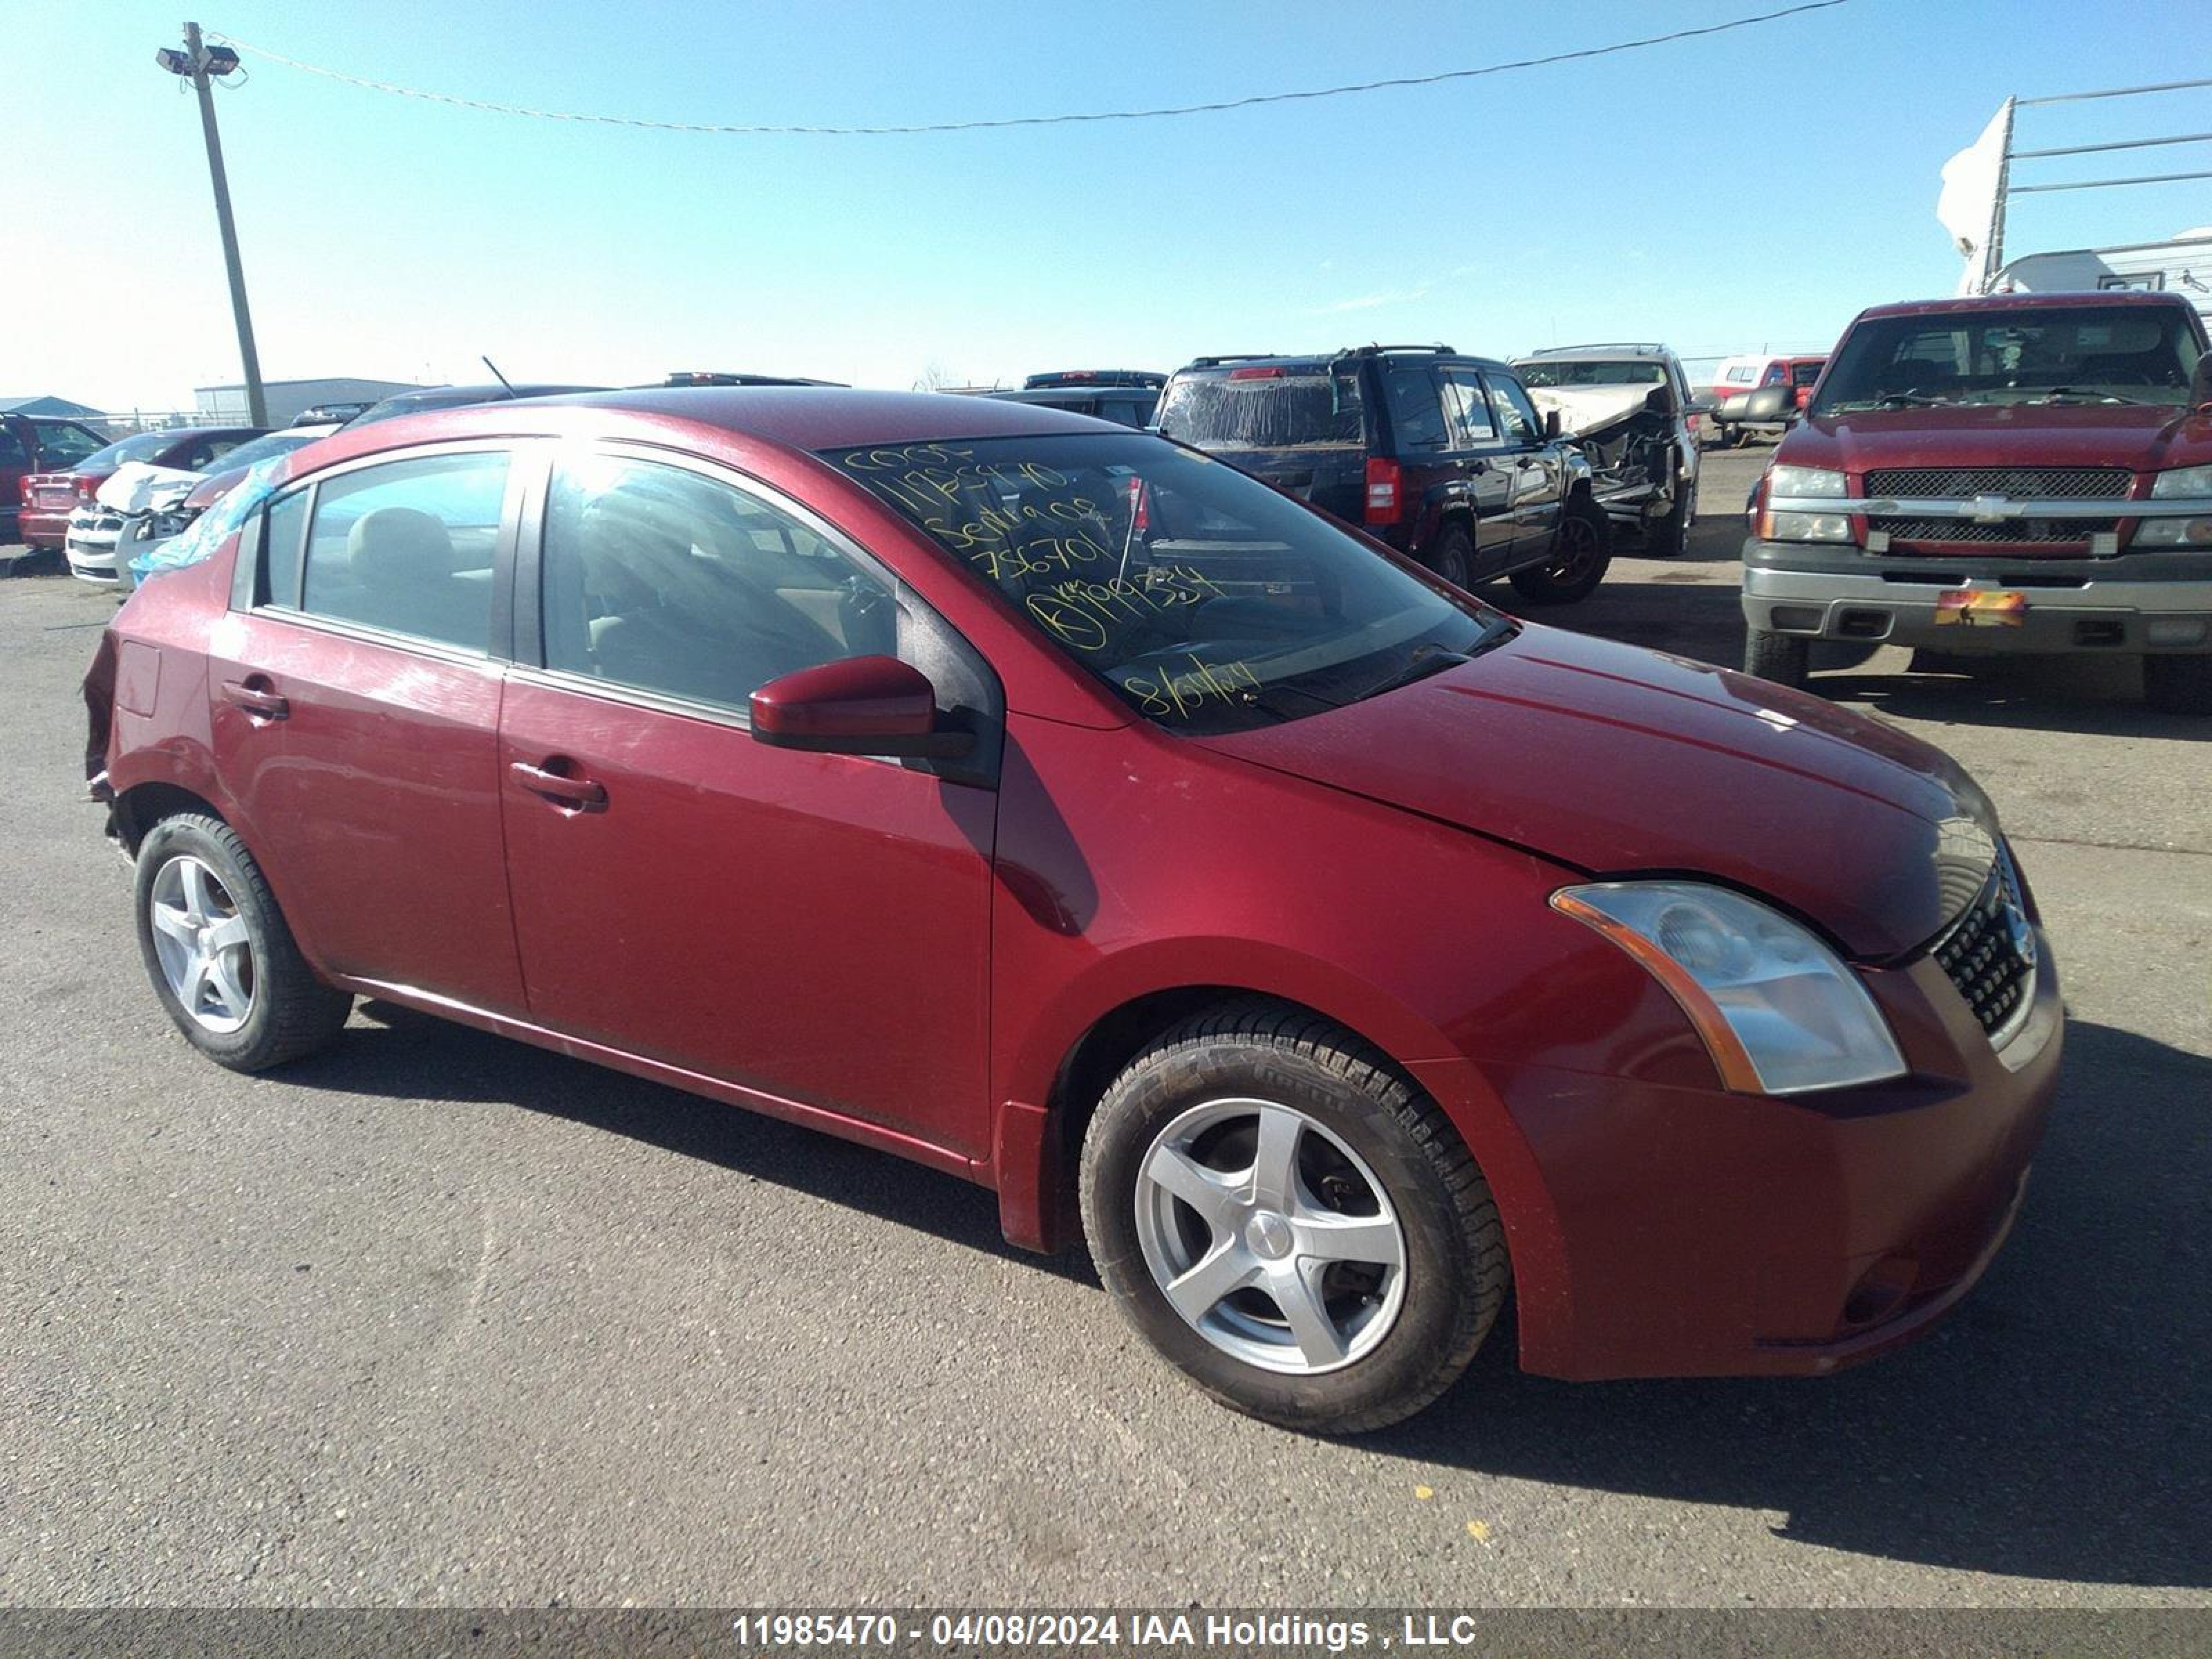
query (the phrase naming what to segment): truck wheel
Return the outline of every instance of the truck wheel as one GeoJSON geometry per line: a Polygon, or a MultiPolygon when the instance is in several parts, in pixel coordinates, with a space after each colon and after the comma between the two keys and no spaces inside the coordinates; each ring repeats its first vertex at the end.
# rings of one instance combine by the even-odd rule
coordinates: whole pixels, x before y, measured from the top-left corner
{"type": "Polygon", "coordinates": [[[1692,496],[1686,493],[1678,494],[1672,511],[1666,518],[1652,525],[1647,532],[1644,550],[1645,556],[1657,558],[1673,558],[1680,556],[1685,550],[1692,496]]]}
{"type": "Polygon", "coordinates": [[[1454,522],[1446,525],[1424,556],[1424,562],[1435,574],[1455,587],[1465,590],[1472,586],[1474,545],[1465,526],[1454,522]]]}
{"type": "Polygon", "coordinates": [[[2212,655],[2153,655],[2143,659],[2146,702],[2154,708],[2174,714],[2212,715],[2212,655]]]}
{"type": "Polygon", "coordinates": [[[1801,689],[1807,685],[1809,673],[1810,641],[1807,639],[1753,629],[1747,634],[1744,655],[1744,671],[1750,675],[1784,686],[1801,689]]]}
{"type": "Polygon", "coordinates": [[[1601,581],[1610,563],[1610,526],[1602,511],[1585,495],[1570,501],[1556,533],[1549,556],[1541,563],[1513,573],[1509,580],[1523,598],[1535,605],[1571,604],[1587,598],[1601,581]]]}
{"type": "Polygon", "coordinates": [[[1249,997],[1224,1002],[1170,1029],[1134,1060],[1109,1089],[1086,1130],[1080,1169],[1083,1219],[1093,1259],[1121,1315],[1161,1357],[1224,1404],[1285,1427],[1321,1433],[1361,1433],[1401,1420],[1436,1399],[1465,1369],[1495,1321],[1507,1291],[1508,1264],[1501,1218],[1485,1178],[1440,1108],[1369,1044],[1320,1017],[1249,997]]]}

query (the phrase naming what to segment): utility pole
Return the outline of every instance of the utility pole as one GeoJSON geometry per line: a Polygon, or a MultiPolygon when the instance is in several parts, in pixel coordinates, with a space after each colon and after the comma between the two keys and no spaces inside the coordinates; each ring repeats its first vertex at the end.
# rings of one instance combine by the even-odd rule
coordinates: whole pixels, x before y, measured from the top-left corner
{"type": "Polygon", "coordinates": [[[170,72],[191,78],[198,97],[241,360],[250,424],[266,427],[266,404],[251,319],[209,76],[211,64],[220,75],[237,67],[236,54],[227,47],[204,48],[200,25],[191,21],[183,25],[185,52],[180,54],[170,48],[156,52],[157,63],[170,72]]]}

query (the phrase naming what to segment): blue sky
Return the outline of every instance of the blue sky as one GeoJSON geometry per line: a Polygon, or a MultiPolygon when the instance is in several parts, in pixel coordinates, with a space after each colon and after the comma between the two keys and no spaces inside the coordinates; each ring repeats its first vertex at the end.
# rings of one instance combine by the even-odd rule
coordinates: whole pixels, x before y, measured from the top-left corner
{"type": "MultiPolygon", "coordinates": [[[[2064,0],[1855,0],[1836,9],[1623,56],[1431,88],[1153,122],[882,138],[703,137],[529,120],[397,99],[246,58],[250,82],[217,94],[264,374],[479,380],[485,351],[512,377],[635,383],[677,368],[744,368],[903,386],[930,367],[978,381],[1066,365],[1171,368],[1195,354],[1436,338],[1500,356],[1553,341],[1662,337],[1686,353],[1825,345],[1862,305],[1950,290],[1960,266],[1932,214],[1942,161],[1973,139],[2002,98],[2212,75],[2212,8],[2200,0],[2144,0],[2110,13],[2064,0]]],[[[707,122],[925,121],[1172,103],[1463,67],[1627,39],[1766,9],[1775,0],[1588,0],[1571,7],[1403,0],[941,3],[299,3],[207,0],[202,24],[294,58],[405,85],[533,106],[707,122]]],[[[52,392],[115,408],[174,406],[239,373],[196,113],[189,94],[151,61],[192,0],[17,0],[9,6],[10,123],[38,164],[14,173],[7,258],[14,293],[0,392],[52,392]]],[[[2014,204],[2010,252],[2154,238],[2212,220],[2209,182],[2028,198],[2014,204]]],[[[2022,148],[2212,128],[2209,90],[2024,112],[2022,148]]],[[[2104,159],[2106,175],[2212,166],[2200,145],[2104,159]]],[[[2038,164],[2045,178],[2097,176],[2087,158],[2038,164]]]]}

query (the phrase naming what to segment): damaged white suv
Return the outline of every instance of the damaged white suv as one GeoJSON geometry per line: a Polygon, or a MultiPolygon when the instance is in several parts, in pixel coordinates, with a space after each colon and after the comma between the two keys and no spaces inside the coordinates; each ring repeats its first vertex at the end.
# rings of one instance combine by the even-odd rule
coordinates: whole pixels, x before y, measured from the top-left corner
{"type": "Polygon", "coordinates": [[[1647,556],[1670,557],[1680,555],[1695,516],[1699,450],[1692,422],[1705,416],[1676,356],[1663,344],[1607,343],[1552,348],[1513,360],[1511,366],[1540,411],[1558,410],[1562,434],[1579,447],[1591,465],[1593,495],[1615,528],[1640,533],[1647,556]]]}

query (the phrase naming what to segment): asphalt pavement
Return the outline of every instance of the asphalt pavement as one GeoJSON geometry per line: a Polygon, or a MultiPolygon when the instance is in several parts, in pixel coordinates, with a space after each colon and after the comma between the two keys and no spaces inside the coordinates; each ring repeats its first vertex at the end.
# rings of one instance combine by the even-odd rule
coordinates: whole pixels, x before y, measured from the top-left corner
{"type": "MultiPolygon", "coordinates": [[[[332,1050],[269,1078],[234,1077],[194,1056],[158,1010],[137,958],[125,868],[82,797],[79,680],[112,599],[49,574],[0,580],[0,1601],[38,1604],[1364,1604],[2212,1606],[2212,725],[2143,711],[2124,663],[2062,661],[1971,675],[1918,672],[1897,651],[1820,673],[1816,688],[1950,749],[1994,795],[2048,917],[2072,1012],[2064,1091],[2020,1226],[1979,1291],[1918,1346],[1825,1381],[1564,1384],[1518,1376],[1501,1332],[1458,1388],[1413,1423],[1355,1443],[1304,1439],[1223,1412],[1163,1370],[1120,1323],[1081,1255],[1041,1260],[1001,1243],[990,1194],[901,1162],[475,1031],[366,1005],[332,1050]]],[[[1730,665],[1741,648],[1732,560],[1758,452],[1709,459],[1708,508],[1684,561],[1620,560],[1598,597],[1553,621],[1730,665]]]]}

